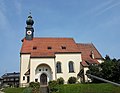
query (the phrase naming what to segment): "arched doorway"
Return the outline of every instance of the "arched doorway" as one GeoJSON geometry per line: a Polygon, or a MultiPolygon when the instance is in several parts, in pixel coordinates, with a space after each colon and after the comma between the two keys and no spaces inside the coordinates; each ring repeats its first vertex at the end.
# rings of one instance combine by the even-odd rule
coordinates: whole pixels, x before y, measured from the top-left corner
{"type": "Polygon", "coordinates": [[[43,85],[47,85],[47,75],[43,73],[42,75],[41,73],[40,80],[40,84],[43,85]]]}

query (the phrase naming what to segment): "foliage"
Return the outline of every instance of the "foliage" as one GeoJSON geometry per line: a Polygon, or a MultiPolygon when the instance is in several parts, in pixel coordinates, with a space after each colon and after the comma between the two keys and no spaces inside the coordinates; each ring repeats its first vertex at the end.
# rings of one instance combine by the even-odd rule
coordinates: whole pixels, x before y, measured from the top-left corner
{"type": "Polygon", "coordinates": [[[61,77],[57,79],[58,84],[64,84],[64,79],[61,77]]]}
{"type": "MultiPolygon", "coordinates": [[[[108,80],[115,82],[120,83],[120,61],[114,58],[115,59],[110,59],[110,58],[107,54],[104,61],[104,62],[98,65],[93,65],[89,66],[89,71],[87,71],[87,73],[100,77],[101,77],[108,80]]],[[[99,81],[90,77],[91,78],[93,82],[102,82],[100,81],[99,81]]]]}
{"type": "MultiPolygon", "coordinates": [[[[90,64],[89,69],[86,73],[100,77],[102,77],[102,73],[99,71],[101,70],[100,65],[91,65],[90,64]]],[[[92,82],[97,83],[101,83],[102,81],[95,79],[91,77],[88,78],[91,78],[92,82]]]]}
{"type": "Polygon", "coordinates": [[[58,82],[54,80],[52,81],[51,81],[47,84],[49,84],[49,89],[50,93],[57,93],[58,91],[58,82]]]}
{"type": "Polygon", "coordinates": [[[107,55],[106,54],[105,60],[110,61],[111,60],[109,56],[107,55]]]}
{"type": "Polygon", "coordinates": [[[29,85],[29,87],[34,88],[40,88],[40,83],[38,82],[31,82],[29,85]]]}
{"type": "Polygon", "coordinates": [[[32,93],[40,93],[40,83],[38,82],[31,82],[29,86],[31,89],[32,87],[32,93]]]}
{"type": "Polygon", "coordinates": [[[76,83],[77,80],[76,77],[70,77],[68,80],[69,85],[70,84],[72,84],[76,83]]]}

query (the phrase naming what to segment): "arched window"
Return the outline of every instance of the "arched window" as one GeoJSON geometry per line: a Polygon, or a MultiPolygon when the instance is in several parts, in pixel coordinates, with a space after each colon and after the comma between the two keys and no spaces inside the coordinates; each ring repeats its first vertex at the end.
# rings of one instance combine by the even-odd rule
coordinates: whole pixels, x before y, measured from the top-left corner
{"type": "Polygon", "coordinates": [[[61,73],[61,63],[59,62],[58,61],[56,65],[57,71],[57,73],[61,73]]]}
{"type": "Polygon", "coordinates": [[[74,64],[71,60],[69,63],[69,72],[74,72],[74,64]]]}

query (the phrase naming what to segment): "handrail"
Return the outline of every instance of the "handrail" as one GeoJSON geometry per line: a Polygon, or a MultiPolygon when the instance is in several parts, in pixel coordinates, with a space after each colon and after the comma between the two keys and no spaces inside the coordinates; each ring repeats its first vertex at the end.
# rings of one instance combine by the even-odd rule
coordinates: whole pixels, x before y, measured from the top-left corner
{"type": "Polygon", "coordinates": [[[86,75],[99,80],[112,84],[116,86],[120,86],[120,84],[107,80],[96,76],[90,74],[86,74],[86,75]]]}

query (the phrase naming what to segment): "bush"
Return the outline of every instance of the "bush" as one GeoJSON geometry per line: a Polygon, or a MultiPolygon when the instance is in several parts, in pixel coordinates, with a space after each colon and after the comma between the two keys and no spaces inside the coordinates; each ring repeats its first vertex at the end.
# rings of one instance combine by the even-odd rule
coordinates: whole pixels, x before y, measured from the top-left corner
{"type": "Polygon", "coordinates": [[[34,88],[40,88],[40,83],[38,82],[31,82],[29,85],[29,87],[34,88]]]}
{"type": "Polygon", "coordinates": [[[52,81],[51,81],[47,84],[49,84],[49,87],[50,93],[56,93],[58,91],[58,87],[56,86],[58,86],[58,82],[54,80],[52,81]]]}
{"type": "Polygon", "coordinates": [[[68,80],[69,85],[70,84],[72,84],[76,83],[77,80],[76,77],[70,77],[68,80]]]}
{"type": "Polygon", "coordinates": [[[57,79],[58,84],[64,84],[64,79],[61,77],[57,79]]]}
{"type": "Polygon", "coordinates": [[[31,82],[29,85],[30,88],[32,88],[32,93],[40,93],[40,83],[38,82],[31,82]]]}

